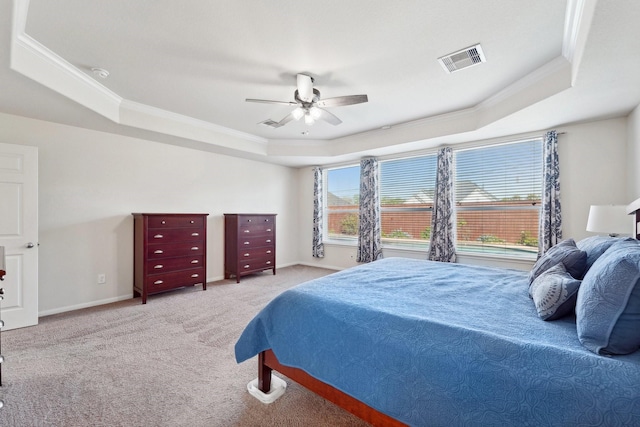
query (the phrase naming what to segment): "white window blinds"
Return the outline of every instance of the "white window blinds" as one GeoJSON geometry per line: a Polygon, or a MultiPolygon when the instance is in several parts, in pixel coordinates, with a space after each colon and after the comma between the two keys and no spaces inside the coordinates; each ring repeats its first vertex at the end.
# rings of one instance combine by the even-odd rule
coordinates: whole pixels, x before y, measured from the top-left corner
{"type": "Polygon", "coordinates": [[[482,253],[528,257],[534,257],[537,252],[537,236],[540,206],[542,177],[542,147],[541,138],[487,147],[458,150],[455,154],[456,169],[455,178],[455,191],[457,215],[457,249],[459,253],[482,253]]]}
{"type": "Polygon", "coordinates": [[[436,155],[424,156],[384,161],[380,161],[380,190],[382,241],[384,245],[394,245],[427,247],[430,236],[431,212],[433,204],[433,194],[435,185],[436,165],[436,155]]]}

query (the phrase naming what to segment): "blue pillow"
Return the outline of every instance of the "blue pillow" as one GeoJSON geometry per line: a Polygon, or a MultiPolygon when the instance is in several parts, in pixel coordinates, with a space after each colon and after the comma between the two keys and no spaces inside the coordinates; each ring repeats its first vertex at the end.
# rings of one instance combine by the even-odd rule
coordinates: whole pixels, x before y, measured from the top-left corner
{"type": "Polygon", "coordinates": [[[559,263],[541,274],[532,282],[530,289],[530,294],[535,304],[539,317],[544,320],[555,320],[561,318],[574,312],[578,290],[581,282],[570,275],[566,270],[563,264],[559,263]]]}
{"type": "Polygon", "coordinates": [[[574,239],[566,239],[552,247],[541,257],[537,260],[529,274],[529,284],[531,285],[536,278],[545,271],[558,264],[562,263],[569,274],[573,277],[578,279],[582,278],[586,267],[586,262],[587,256],[585,252],[577,248],[574,239]]]}
{"type": "MultiPolygon", "coordinates": [[[[586,252],[587,256],[586,269],[585,273],[589,270],[595,261],[613,244],[621,240],[621,238],[606,236],[593,236],[581,240],[576,243],[577,248],[586,252]]],[[[634,240],[633,238],[627,237],[622,240],[634,240]]]]}
{"type": "Polygon", "coordinates": [[[578,293],[576,305],[576,320],[578,336],[582,344],[587,348],[597,354],[628,354],[640,349],[640,242],[633,240],[615,242],[606,252],[597,259],[585,276],[578,293]]]}

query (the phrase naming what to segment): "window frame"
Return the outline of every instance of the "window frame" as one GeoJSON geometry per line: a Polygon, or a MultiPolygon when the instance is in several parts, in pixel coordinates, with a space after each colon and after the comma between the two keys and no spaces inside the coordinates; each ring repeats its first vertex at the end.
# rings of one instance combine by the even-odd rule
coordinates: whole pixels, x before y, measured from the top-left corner
{"type": "Polygon", "coordinates": [[[532,202],[528,198],[521,199],[520,204],[516,201],[511,205],[492,204],[469,206],[461,206],[459,201],[455,198],[456,222],[456,254],[464,256],[479,256],[498,257],[502,259],[535,261],[537,254],[537,241],[539,230],[539,222],[541,210],[542,187],[542,137],[529,137],[505,142],[454,149],[454,162],[455,166],[454,175],[455,184],[458,184],[458,167],[457,160],[460,153],[475,150],[489,149],[497,147],[535,142],[539,143],[540,157],[539,161],[540,174],[540,198],[532,202]],[[517,246],[513,244],[507,245],[506,241],[492,245],[483,241],[479,244],[461,245],[460,231],[458,226],[460,222],[459,212],[490,212],[492,211],[532,211],[536,213],[535,223],[536,225],[535,236],[528,236],[536,240],[536,244],[517,246]]]}
{"type": "MultiPolygon", "coordinates": [[[[380,188],[380,201],[381,223],[382,232],[381,245],[383,249],[415,250],[422,251],[428,251],[430,243],[430,239],[422,239],[419,237],[408,238],[396,237],[398,238],[384,236],[385,223],[384,218],[385,213],[402,213],[423,212],[427,214],[427,226],[430,230],[431,224],[431,214],[433,211],[433,200],[431,200],[431,205],[422,207],[385,207],[382,202],[383,194],[382,188],[380,188]]],[[[433,171],[428,171],[426,168],[424,173],[433,175],[433,185],[435,188],[435,180],[437,164],[437,154],[433,152],[429,153],[423,153],[407,156],[388,158],[380,161],[379,179],[380,187],[383,185],[383,177],[384,163],[405,161],[409,162],[414,161],[425,158],[425,162],[433,161],[433,171]]],[[[397,229],[402,232],[402,227],[397,229]]],[[[428,187],[422,190],[429,190],[428,187]]],[[[417,196],[414,193],[412,197],[417,196]]]]}
{"type": "MultiPolygon", "coordinates": [[[[329,236],[329,210],[327,205],[329,189],[329,171],[343,168],[360,167],[360,162],[355,162],[326,167],[323,168],[323,224],[325,232],[323,238],[323,243],[330,245],[357,246],[358,236],[357,232],[354,236],[334,237],[329,236]]],[[[521,256],[514,253],[496,252],[475,252],[466,250],[458,244],[459,236],[456,226],[456,250],[459,256],[475,258],[489,258],[503,260],[511,262],[529,262],[535,259],[537,252],[537,247],[521,256]]],[[[454,155],[454,164],[458,152],[515,144],[531,141],[538,141],[542,144],[543,137],[533,135],[529,137],[526,136],[516,139],[488,142],[472,142],[453,147],[454,155]]],[[[459,218],[458,212],[502,210],[523,211],[536,211],[539,225],[539,216],[541,212],[541,203],[534,203],[530,206],[525,205],[517,206],[499,206],[471,207],[459,206],[455,199],[456,211],[456,224],[459,218]]],[[[393,241],[382,237],[382,248],[397,253],[406,252],[427,253],[429,248],[430,239],[423,244],[416,244],[393,241]]],[[[411,155],[387,156],[378,160],[381,162],[391,161],[436,155],[436,150],[428,150],[411,155]]],[[[420,208],[383,208],[381,203],[381,217],[386,212],[407,212],[413,210],[423,212],[432,212],[434,207],[420,208]]],[[[354,209],[345,209],[345,212],[355,213],[359,218],[359,208],[354,209]]],[[[543,158],[540,158],[540,167],[542,167],[543,158]]],[[[535,238],[537,238],[538,225],[535,238]]]]}
{"type": "MultiPolygon", "coordinates": [[[[325,230],[323,237],[323,244],[338,245],[357,246],[358,238],[358,233],[352,236],[347,235],[341,236],[330,236],[330,219],[329,212],[336,213],[354,213],[359,221],[359,206],[356,205],[356,209],[342,209],[330,210],[328,205],[329,197],[329,172],[335,170],[355,167],[360,168],[360,163],[352,163],[338,166],[323,168],[323,222],[323,230],[325,230]]],[[[358,174],[358,192],[359,190],[359,172],[358,174]]]]}

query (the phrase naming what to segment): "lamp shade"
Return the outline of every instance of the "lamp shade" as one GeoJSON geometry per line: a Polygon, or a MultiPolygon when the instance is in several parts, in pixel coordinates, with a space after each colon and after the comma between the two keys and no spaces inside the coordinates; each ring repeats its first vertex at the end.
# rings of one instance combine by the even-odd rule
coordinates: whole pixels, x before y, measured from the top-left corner
{"type": "Polygon", "coordinates": [[[606,233],[610,235],[627,234],[631,233],[632,229],[632,225],[627,213],[627,209],[626,205],[591,205],[586,229],[587,231],[599,233],[606,233]]]}

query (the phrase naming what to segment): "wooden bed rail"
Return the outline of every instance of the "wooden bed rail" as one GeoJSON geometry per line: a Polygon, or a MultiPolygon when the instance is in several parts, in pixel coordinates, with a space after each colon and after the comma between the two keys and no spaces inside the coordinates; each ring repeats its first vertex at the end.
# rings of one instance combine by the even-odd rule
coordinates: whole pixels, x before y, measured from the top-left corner
{"type": "Polygon", "coordinates": [[[327,384],[313,377],[300,369],[286,366],[281,364],[271,349],[261,352],[258,356],[258,387],[262,392],[266,393],[270,390],[271,382],[271,370],[277,371],[306,388],[324,398],[330,401],[374,426],[386,426],[384,427],[406,426],[405,424],[393,418],[374,409],[362,402],[327,384]]]}

